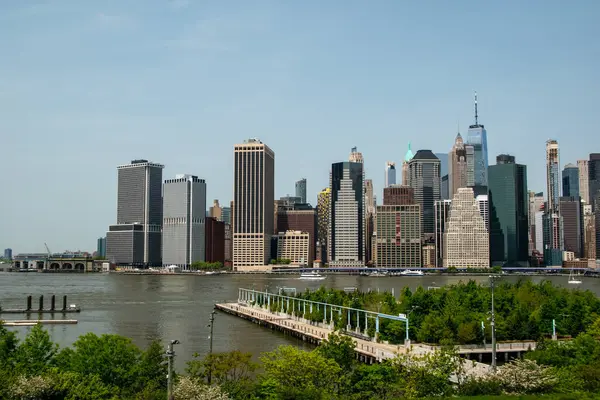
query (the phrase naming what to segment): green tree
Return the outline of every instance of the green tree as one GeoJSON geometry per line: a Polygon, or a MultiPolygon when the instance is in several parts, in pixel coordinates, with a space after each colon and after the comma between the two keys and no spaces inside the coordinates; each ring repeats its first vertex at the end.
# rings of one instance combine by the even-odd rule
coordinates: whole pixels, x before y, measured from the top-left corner
{"type": "Polygon", "coordinates": [[[53,343],[48,332],[44,330],[41,324],[37,324],[31,330],[23,342],[19,346],[16,351],[15,357],[16,361],[16,371],[20,374],[28,376],[40,375],[52,366],[55,357],[58,351],[58,345],[53,343]]]}
{"type": "Polygon", "coordinates": [[[136,377],[133,390],[137,392],[146,391],[152,391],[156,392],[165,391],[167,387],[167,381],[168,365],[165,351],[159,341],[153,341],[142,353],[136,366],[134,373],[136,377]]]}
{"type": "Polygon", "coordinates": [[[251,380],[251,376],[259,365],[252,361],[252,354],[237,351],[214,353],[211,355],[206,355],[203,359],[199,359],[198,353],[194,354],[194,359],[187,363],[186,372],[192,377],[204,382],[208,382],[208,376],[211,375],[211,382],[217,384],[226,392],[237,398],[242,397],[253,390],[253,386],[251,380]]]}
{"type": "Polygon", "coordinates": [[[298,398],[323,398],[327,396],[331,396],[337,392],[341,369],[335,361],[324,357],[316,351],[307,352],[292,346],[280,346],[274,351],[262,354],[261,359],[265,373],[262,375],[263,395],[272,398],[278,398],[294,396],[298,398]]]}
{"type": "Polygon", "coordinates": [[[83,375],[75,372],[53,371],[54,391],[57,395],[57,399],[72,400],[86,399],[87,400],[117,400],[119,391],[115,386],[105,384],[97,375],[83,375]]]}
{"type": "Polygon", "coordinates": [[[141,350],[134,345],[130,339],[121,336],[105,334],[99,337],[91,332],[82,336],[73,344],[73,348],[68,348],[61,351],[57,357],[57,363],[62,370],[78,373],[82,375],[97,375],[104,384],[118,387],[126,391],[134,386],[137,378],[138,361],[141,356],[141,350]]]}
{"type": "Polygon", "coordinates": [[[356,343],[349,336],[337,334],[336,332],[329,334],[328,339],[322,341],[316,349],[319,354],[328,359],[334,360],[342,369],[344,371],[350,370],[355,362],[356,359],[355,354],[355,349],[356,343]]]}
{"type": "Polygon", "coordinates": [[[368,365],[364,364],[359,365],[354,371],[351,377],[349,386],[345,389],[346,396],[358,400],[365,400],[378,399],[385,400],[402,398],[404,393],[404,381],[397,368],[390,361],[385,361],[379,364],[368,365]]]}

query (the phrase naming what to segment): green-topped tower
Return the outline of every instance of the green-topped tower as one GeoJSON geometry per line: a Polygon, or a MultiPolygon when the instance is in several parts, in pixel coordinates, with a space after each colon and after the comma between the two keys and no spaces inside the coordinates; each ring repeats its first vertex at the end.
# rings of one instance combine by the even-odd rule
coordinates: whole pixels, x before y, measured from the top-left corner
{"type": "Polygon", "coordinates": [[[402,166],[402,185],[406,186],[410,185],[408,183],[408,166],[409,162],[413,159],[414,155],[411,148],[411,142],[409,142],[408,145],[408,149],[405,155],[402,166]]]}

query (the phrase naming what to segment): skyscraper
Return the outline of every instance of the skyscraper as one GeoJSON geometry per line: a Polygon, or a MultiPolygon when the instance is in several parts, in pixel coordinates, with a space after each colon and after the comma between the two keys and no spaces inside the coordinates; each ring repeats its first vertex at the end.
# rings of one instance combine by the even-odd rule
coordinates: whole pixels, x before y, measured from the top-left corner
{"type": "MultiPolygon", "coordinates": [[[[528,219],[529,233],[529,238],[530,244],[529,246],[530,254],[532,254],[534,250],[538,249],[537,245],[538,241],[537,233],[536,220],[536,214],[542,209],[544,202],[544,197],[542,192],[536,193],[532,191],[529,191],[529,215],[528,219]]],[[[542,252],[543,248],[543,244],[541,244],[538,251],[542,252]]],[[[539,238],[540,242],[542,239],[542,235],[539,238]]],[[[541,231],[541,224],[540,226],[540,233],[541,231]]]]}
{"type": "Polygon", "coordinates": [[[445,248],[444,267],[465,267],[480,268],[489,267],[489,236],[472,188],[460,188],[452,200],[449,217],[444,235],[444,244],[445,248]]]}
{"type": "Polygon", "coordinates": [[[414,198],[414,189],[409,186],[396,185],[392,185],[389,187],[384,188],[383,195],[383,205],[409,205],[415,203],[414,198]]]}
{"type": "Polygon", "coordinates": [[[408,166],[410,161],[414,156],[414,155],[411,149],[411,144],[409,141],[407,151],[405,154],[402,166],[402,185],[405,186],[409,186],[409,171],[408,166]]]}
{"type": "Polygon", "coordinates": [[[588,170],[589,192],[589,205],[590,203],[595,211],[597,208],[596,206],[600,198],[600,153],[593,153],[589,155],[588,170]]]}
{"type": "Polygon", "coordinates": [[[392,185],[396,184],[396,167],[394,162],[389,162],[389,160],[386,164],[385,173],[385,179],[384,188],[386,188],[392,185]]]}
{"type": "Polygon", "coordinates": [[[579,182],[579,172],[578,167],[574,165],[569,163],[564,168],[562,172],[562,188],[563,196],[568,197],[580,197],[579,182]]]}
{"type": "Polygon", "coordinates": [[[440,192],[441,185],[440,168],[440,160],[429,150],[419,150],[409,162],[409,184],[414,190],[414,194],[416,203],[421,205],[422,215],[423,220],[422,225],[423,234],[433,235],[435,233],[434,220],[434,202],[441,199],[440,192]]]}
{"type": "Polygon", "coordinates": [[[449,218],[452,200],[437,200],[434,205],[435,217],[435,267],[443,267],[443,260],[445,257],[444,234],[446,230],[448,218],[449,218]]]}
{"type": "Polygon", "coordinates": [[[364,163],[364,161],[363,156],[361,152],[358,152],[357,147],[353,147],[351,150],[351,152],[349,158],[349,162],[360,163],[364,163]]]}
{"type": "Polygon", "coordinates": [[[163,190],[163,223],[162,246],[162,258],[164,266],[176,265],[185,269],[189,268],[193,262],[205,261],[206,196],[206,184],[204,179],[200,179],[196,176],[181,174],[172,179],[165,180],[163,190]]]}
{"type": "Polygon", "coordinates": [[[464,144],[462,137],[459,132],[456,137],[455,142],[449,154],[448,164],[449,186],[449,194],[452,198],[459,188],[473,186],[474,184],[474,151],[473,146],[464,144]]]}
{"type": "Polygon", "coordinates": [[[527,188],[527,169],[525,165],[517,164],[514,156],[504,155],[498,155],[496,165],[489,166],[489,171],[490,235],[490,249],[492,265],[509,266],[528,266],[529,252],[529,242],[528,219],[529,198],[527,188]]]}
{"type": "Polygon", "coordinates": [[[233,230],[233,268],[248,266],[261,266],[269,263],[271,252],[271,237],[273,233],[274,221],[274,180],[275,154],[268,146],[257,139],[249,139],[240,144],[236,144],[234,148],[234,171],[233,230]]]}
{"type": "Polygon", "coordinates": [[[213,200],[213,204],[209,209],[209,217],[216,219],[218,221],[223,221],[223,208],[220,206],[218,198],[213,200]]]}
{"type": "Polygon", "coordinates": [[[376,249],[377,268],[418,268],[422,267],[421,256],[421,226],[420,205],[416,204],[407,204],[403,205],[389,205],[377,206],[376,230],[377,234],[376,249]]]}
{"type": "Polygon", "coordinates": [[[559,149],[558,142],[550,138],[546,143],[546,161],[547,183],[547,196],[548,210],[546,211],[558,212],[560,193],[559,155],[559,149]]]}
{"type": "Polygon", "coordinates": [[[365,219],[366,215],[363,163],[358,162],[341,162],[332,164],[330,176],[330,184],[331,196],[329,214],[330,221],[328,230],[329,266],[337,266],[360,267],[365,265],[366,239],[365,219]]]}
{"type": "Polygon", "coordinates": [[[12,260],[12,255],[13,253],[11,248],[8,248],[4,249],[4,259],[7,260],[12,260]]]}
{"type": "Polygon", "coordinates": [[[483,124],[479,124],[478,117],[478,110],[477,93],[475,93],[475,98],[474,102],[475,108],[475,123],[469,126],[466,143],[469,145],[473,146],[474,154],[474,191],[475,195],[487,193],[488,179],[488,160],[487,137],[487,133],[483,124]]]}
{"type": "MultiPolygon", "coordinates": [[[[365,197],[364,195],[365,207],[365,220],[364,224],[365,234],[365,256],[364,258],[365,262],[372,261],[373,252],[373,248],[372,244],[374,228],[374,218],[376,210],[376,199],[372,179],[365,179],[364,183],[365,197]]],[[[363,170],[363,176],[364,174],[364,168],[363,170]]]]}
{"type": "Polygon", "coordinates": [[[295,193],[296,197],[300,198],[300,202],[303,203],[307,203],[307,182],[306,178],[301,179],[295,183],[295,193]]]}
{"type": "Polygon", "coordinates": [[[545,211],[543,224],[544,244],[544,260],[547,266],[557,266],[562,265],[563,238],[562,221],[559,210],[560,189],[559,154],[559,149],[558,142],[553,139],[549,139],[546,143],[546,161],[547,183],[547,201],[544,210],[545,211]]]}
{"type": "Polygon", "coordinates": [[[584,255],[584,218],[583,205],[579,196],[574,196],[570,197],[564,196],[560,198],[560,208],[563,224],[564,250],[567,251],[573,252],[576,258],[582,258],[584,255]]]}
{"type": "Polygon", "coordinates": [[[106,258],[119,265],[145,266],[161,265],[161,229],[163,213],[162,194],[162,175],[163,165],[140,159],[133,161],[129,164],[118,166],[117,224],[110,226],[107,233],[106,258]]]}
{"type": "Polygon", "coordinates": [[[102,237],[97,239],[97,257],[105,258],[106,256],[106,237],[102,237]]]}
{"type": "Polygon", "coordinates": [[[577,160],[577,166],[579,174],[579,189],[580,195],[585,204],[590,204],[589,187],[589,179],[588,160],[577,160]]]}
{"type": "Polygon", "coordinates": [[[318,194],[317,201],[317,243],[316,258],[319,258],[319,251],[320,253],[320,259],[323,263],[326,262],[328,258],[327,254],[328,244],[329,218],[329,211],[331,194],[331,190],[329,187],[324,189],[318,194]]]}

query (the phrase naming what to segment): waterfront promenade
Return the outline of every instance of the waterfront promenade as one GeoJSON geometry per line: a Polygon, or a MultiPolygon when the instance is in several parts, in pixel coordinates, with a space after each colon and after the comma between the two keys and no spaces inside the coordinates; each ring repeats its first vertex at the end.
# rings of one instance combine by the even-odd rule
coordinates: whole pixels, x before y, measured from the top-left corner
{"type": "MultiPolygon", "coordinates": [[[[265,327],[285,333],[302,339],[313,344],[317,344],[326,339],[334,330],[331,324],[315,323],[299,317],[277,312],[271,312],[257,305],[252,305],[242,302],[236,303],[222,303],[214,305],[218,310],[253,322],[265,327]]],[[[372,363],[394,358],[399,355],[408,354],[420,356],[434,352],[438,347],[418,344],[397,345],[360,338],[353,335],[349,335],[355,343],[355,351],[358,359],[367,363],[372,363]]],[[[464,364],[464,373],[469,376],[481,376],[490,372],[490,365],[471,360],[467,360],[464,364]]],[[[339,331],[343,335],[348,335],[343,331],[339,331]]],[[[469,352],[475,351],[469,348],[469,352]]]]}

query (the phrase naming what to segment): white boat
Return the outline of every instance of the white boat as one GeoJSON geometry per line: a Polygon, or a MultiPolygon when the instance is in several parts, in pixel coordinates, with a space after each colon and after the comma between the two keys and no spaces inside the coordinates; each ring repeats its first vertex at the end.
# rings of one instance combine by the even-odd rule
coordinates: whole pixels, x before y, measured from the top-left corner
{"type": "Polygon", "coordinates": [[[575,275],[573,274],[573,270],[571,270],[569,277],[568,283],[571,284],[581,284],[582,282],[582,280],[576,277],[580,275],[575,275]]]}
{"type": "Polygon", "coordinates": [[[315,271],[312,272],[304,273],[301,274],[299,279],[306,280],[324,280],[326,277],[320,274],[315,271]]]}
{"type": "Polygon", "coordinates": [[[387,271],[382,271],[376,270],[378,271],[374,271],[368,274],[369,277],[384,277],[388,276],[388,275],[387,271]]]}
{"type": "Polygon", "coordinates": [[[405,270],[401,272],[400,275],[407,276],[422,276],[424,275],[423,271],[417,270],[405,270]]]}

